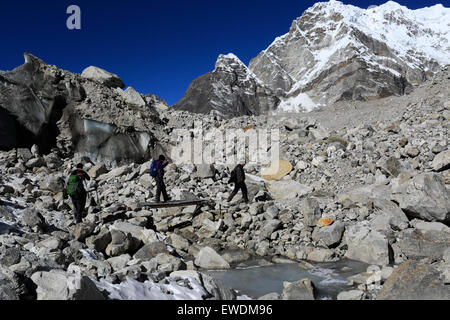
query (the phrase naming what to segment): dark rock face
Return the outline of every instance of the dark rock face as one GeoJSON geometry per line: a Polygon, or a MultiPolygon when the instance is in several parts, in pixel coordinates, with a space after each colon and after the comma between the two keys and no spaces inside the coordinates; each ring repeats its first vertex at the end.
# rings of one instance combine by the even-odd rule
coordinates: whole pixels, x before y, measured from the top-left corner
{"type": "Polygon", "coordinates": [[[70,156],[74,153],[90,157],[92,161],[101,161],[114,164],[146,161],[151,157],[153,148],[165,148],[159,145],[154,133],[162,131],[156,126],[161,122],[153,105],[164,105],[164,101],[153,97],[147,101],[135,91],[135,99],[141,98],[142,104],[137,106],[130,102],[122,90],[106,83],[77,75],[46,64],[41,60],[25,52],[25,64],[11,71],[0,73],[0,150],[8,150],[21,147],[29,148],[36,143],[41,153],[48,154],[55,146],[66,156],[70,156]]]}
{"type": "Polygon", "coordinates": [[[231,117],[247,115],[258,115],[274,110],[279,102],[279,99],[274,96],[273,92],[269,89],[250,72],[247,68],[236,56],[231,54],[227,55],[220,55],[216,63],[215,70],[200,77],[194,80],[189,87],[185,95],[179,102],[174,105],[175,109],[188,111],[198,113],[208,113],[214,110],[224,117],[231,117]]]}
{"type": "Polygon", "coordinates": [[[0,149],[10,149],[14,147],[30,147],[34,144],[38,145],[43,152],[47,152],[50,148],[56,144],[56,137],[58,133],[56,123],[61,116],[68,99],[82,99],[84,95],[79,85],[72,86],[61,81],[61,74],[57,72],[49,72],[46,65],[39,59],[25,53],[25,64],[10,72],[6,72],[0,75],[0,121],[1,125],[0,136],[0,149]]]}

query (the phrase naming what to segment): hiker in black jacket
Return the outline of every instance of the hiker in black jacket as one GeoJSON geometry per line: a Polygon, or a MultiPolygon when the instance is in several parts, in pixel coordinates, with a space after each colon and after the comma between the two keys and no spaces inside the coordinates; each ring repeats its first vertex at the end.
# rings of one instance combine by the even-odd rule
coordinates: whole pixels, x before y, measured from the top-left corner
{"type": "Polygon", "coordinates": [[[234,182],[235,183],[235,187],[233,191],[229,197],[227,201],[230,202],[238,192],[240,188],[242,192],[243,198],[246,203],[248,203],[249,202],[247,188],[245,182],[245,176],[244,167],[246,163],[245,160],[242,159],[232,172],[230,182],[234,182]]]}
{"type": "Polygon", "coordinates": [[[160,201],[161,192],[163,194],[164,202],[166,202],[170,200],[170,198],[167,193],[166,188],[164,181],[164,170],[165,168],[169,163],[166,159],[162,154],[156,162],[156,169],[157,173],[155,177],[154,176],[156,183],[157,188],[156,191],[156,198],[155,200],[158,204],[160,201]]]}
{"type": "MultiPolygon", "coordinates": [[[[83,164],[79,163],[77,167],[69,176],[78,176],[80,183],[78,184],[77,193],[70,196],[75,209],[75,213],[76,223],[78,224],[82,222],[83,214],[84,209],[85,209],[87,194],[83,184],[84,181],[89,181],[90,179],[89,175],[83,170],[83,164]]],[[[69,181],[67,184],[69,185],[69,181]]]]}

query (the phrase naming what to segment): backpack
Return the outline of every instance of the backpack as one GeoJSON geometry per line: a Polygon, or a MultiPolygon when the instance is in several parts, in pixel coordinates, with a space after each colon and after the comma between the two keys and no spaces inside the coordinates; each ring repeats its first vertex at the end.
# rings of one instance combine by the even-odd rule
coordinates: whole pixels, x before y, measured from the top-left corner
{"type": "Polygon", "coordinates": [[[232,169],[231,175],[229,181],[229,183],[235,183],[237,182],[237,178],[236,167],[233,171],[232,169]]]}
{"type": "Polygon", "coordinates": [[[153,161],[151,164],[150,169],[150,176],[155,177],[157,175],[156,162],[157,161],[153,161]]]}
{"type": "Polygon", "coordinates": [[[80,195],[82,192],[82,182],[78,175],[70,175],[69,179],[67,183],[67,194],[72,197],[80,195]]]}

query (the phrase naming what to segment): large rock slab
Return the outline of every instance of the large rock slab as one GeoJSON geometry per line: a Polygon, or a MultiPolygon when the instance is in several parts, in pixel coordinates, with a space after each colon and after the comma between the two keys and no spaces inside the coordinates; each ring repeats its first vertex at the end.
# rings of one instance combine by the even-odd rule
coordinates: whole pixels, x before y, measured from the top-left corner
{"type": "Polygon", "coordinates": [[[375,210],[379,212],[381,216],[383,216],[388,222],[391,228],[395,230],[402,230],[407,228],[409,224],[409,221],[407,217],[397,204],[394,203],[394,202],[383,199],[373,199],[373,203],[375,210]]]}
{"type": "Polygon", "coordinates": [[[105,299],[103,295],[89,277],[72,274],[68,274],[63,271],[40,272],[42,271],[34,273],[31,277],[32,281],[37,285],[37,300],[103,300],[105,299]]]}
{"type": "Polygon", "coordinates": [[[450,191],[446,188],[445,183],[441,176],[435,173],[426,173],[416,176],[411,179],[400,178],[396,179],[392,182],[392,200],[396,201],[404,212],[409,216],[428,221],[448,222],[450,219],[450,191]]]}
{"type": "Polygon", "coordinates": [[[368,263],[368,264],[381,265],[386,265],[390,263],[389,250],[389,244],[386,236],[378,231],[372,230],[367,226],[362,224],[358,224],[348,227],[344,235],[348,248],[347,252],[345,255],[347,258],[368,263]]]}
{"type": "Polygon", "coordinates": [[[201,268],[211,270],[219,270],[230,269],[229,263],[224,259],[213,249],[209,247],[203,247],[198,253],[195,259],[194,263],[201,268]]]}
{"type": "Polygon", "coordinates": [[[280,180],[287,175],[292,171],[293,167],[290,162],[285,160],[280,159],[272,162],[269,167],[261,169],[262,177],[262,178],[271,181],[273,180],[276,181],[280,180]]]}
{"type": "Polygon", "coordinates": [[[385,282],[381,291],[377,296],[377,300],[450,300],[450,290],[440,279],[440,274],[436,269],[429,265],[423,264],[416,261],[406,261],[399,266],[385,282]]]}
{"type": "Polygon", "coordinates": [[[408,257],[408,259],[415,259],[417,260],[429,257],[433,259],[442,259],[446,251],[450,246],[450,233],[445,230],[432,230],[410,229],[406,229],[399,233],[398,236],[397,244],[402,253],[408,257]]]}
{"type": "Polygon", "coordinates": [[[391,200],[391,190],[389,186],[381,185],[369,185],[341,192],[337,198],[337,202],[348,206],[354,204],[362,204],[364,205],[371,201],[375,199],[386,200],[391,200]]]}
{"type": "Polygon", "coordinates": [[[266,183],[266,187],[270,194],[273,199],[278,200],[287,199],[291,199],[303,196],[308,194],[312,192],[313,188],[309,186],[301,184],[296,181],[289,180],[287,181],[273,181],[266,183]]]}

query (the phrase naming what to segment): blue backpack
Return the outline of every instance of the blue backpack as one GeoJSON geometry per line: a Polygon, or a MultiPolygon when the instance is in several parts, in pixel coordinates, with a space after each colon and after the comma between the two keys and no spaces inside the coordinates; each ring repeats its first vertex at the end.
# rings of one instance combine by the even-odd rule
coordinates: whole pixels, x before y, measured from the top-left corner
{"type": "Polygon", "coordinates": [[[157,175],[156,162],[157,161],[153,161],[151,164],[150,169],[150,176],[155,177],[157,175]]]}

